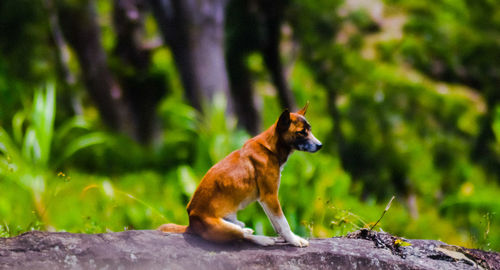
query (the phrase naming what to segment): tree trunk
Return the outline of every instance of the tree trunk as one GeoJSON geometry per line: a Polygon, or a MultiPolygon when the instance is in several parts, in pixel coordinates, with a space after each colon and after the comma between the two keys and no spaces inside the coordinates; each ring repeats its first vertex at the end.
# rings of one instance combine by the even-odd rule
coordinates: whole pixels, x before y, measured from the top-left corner
{"type": "Polygon", "coordinates": [[[238,117],[238,124],[246,129],[249,133],[253,135],[257,134],[260,128],[260,119],[254,98],[254,90],[252,80],[252,75],[247,63],[248,58],[251,52],[258,50],[260,45],[259,25],[257,21],[256,10],[252,9],[253,0],[234,0],[229,2],[226,11],[225,41],[226,51],[227,70],[229,75],[230,87],[236,113],[238,117]]]}
{"type": "Polygon", "coordinates": [[[284,12],[288,2],[287,0],[278,0],[269,2],[260,0],[260,4],[264,17],[265,36],[262,51],[265,63],[271,75],[274,84],[277,90],[280,103],[283,108],[288,108],[292,111],[296,111],[296,105],[292,93],[289,88],[283,69],[280,52],[281,27],[284,17],[284,12]]]}
{"type": "Polygon", "coordinates": [[[281,106],[292,110],[296,110],[293,96],[288,86],[283,70],[280,53],[281,27],[287,2],[282,0],[267,2],[256,0],[234,0],[229,3],[227,10],[226,39],[226,56],[232,96],[235,103],[235,110],[238,116],[239,122],[248,131],[252,134],[256,134],[260,126],[260,120],[254,99],[254,93],[250,69],[247,64],[248,57],[253,52],[259,52],[263,57],[264,63],[270,74],[281,106]]]}
{"type": "Polygon", "coordinates": [[[227,56],[228,72],[230,80],[232,97],[235,105],[235,112],[238,117],[239,124],[245,128],[250,134],[255,135],[259,132],[260,124],[260,118],[254,100],[253,87],[251,75],[246,63],[247,54],[239,50],[228,49],[227,56]]]}
{"type": "Polygon", "coordinates": [[[178,68],[180,72],[186,96],[191,105],[201,111],[203,104],[212,101],[216,93],[222,93],[227,99],[229,111],[232,111],[231,100],[229,94],[228,79],[225,65],[223,40],[224,30],[224,13],[226,4],[226,0],[150,0],[156,18],[159,24],[164,39],[171,48],[178,68]]]}
{"type": "Polygon", "coordinates": [[[59,10],[59,15],[63,32],[66,38],[75,51],[81,67],[83,78],[86,88],[97,107],[104,122],[111,128],[125,133],[135,138],[134,129],[135,125],[132,114],[125,101],[122,89],[110,71],[107,65],[107,56],[101,44],[99,26],[96,20],[96,12],[93,0],[72,2],[60,1],[59,10]]]}
{"type": "Polygon", "coordinates": [[[114,0],[113,22],[117,37],[117,41],[114,51],[115,59],[117,63],[114,67],[117,77],[120,81],[126,99],[134,116],[134,122],[137,123],[135,133],[139,141],[143,143],[148,143],[159,126],[156,115],[156,109],[159,102],[165,93],[166,85],[165,86],[164,74],[156,74],[150,70],[151,58],[151,47],[146,45],[144,30],[144,21],[145,11],[147,7],[145,0],[114,0]]]}
{"type": "Polygon", "coordinates": [[[53,0],[45,0],[42,2],[47,13],[53,44],[55,50],[57,61],[57,72],[61,79],[65,94],[63,97],[63,105],[68,106],[69,103],[73,112],[73,113],[79,115],[83,114],[83,108],[80,96],[75,91],[77,84],[77,76],[70,70],[70,56],[69,47],[62,33],[56,6],[53,0]]]}

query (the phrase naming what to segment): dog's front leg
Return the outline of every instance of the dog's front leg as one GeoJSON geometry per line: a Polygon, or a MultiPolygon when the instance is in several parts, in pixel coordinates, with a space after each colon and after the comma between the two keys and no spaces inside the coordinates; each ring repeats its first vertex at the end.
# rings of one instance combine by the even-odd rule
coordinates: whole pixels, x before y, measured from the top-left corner
{"type": "Polygon", "coordinates": [[[278,198],[276,193],[276,195],[267,196],[261,200],[259,202],[273,226],[276,232],[292,245],[300,247],[305,247],[309,245],[308,241],[296,235],[292,232],[288,223],[282,211],[278,198]]]}

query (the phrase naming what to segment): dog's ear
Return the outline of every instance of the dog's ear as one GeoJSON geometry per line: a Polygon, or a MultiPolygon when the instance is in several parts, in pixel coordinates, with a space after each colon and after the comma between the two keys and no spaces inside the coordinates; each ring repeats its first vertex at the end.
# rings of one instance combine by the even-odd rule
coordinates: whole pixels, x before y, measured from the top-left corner
{"type": "Polygon", "coordinates": [[[290,125],[291,121],[290,117],[290,113],[288,109],[285,109],[282,113],[279,118],[276,126],[276,130],[280,133],[287,131],[290,125]]]}
{"type": "Polygon", "coordinates": [[[306,113],[309,105],[309,101],[307,101],[304,107],[298,111],[296,112],[299,114],[303,116],[305,116],[306,113]]]}

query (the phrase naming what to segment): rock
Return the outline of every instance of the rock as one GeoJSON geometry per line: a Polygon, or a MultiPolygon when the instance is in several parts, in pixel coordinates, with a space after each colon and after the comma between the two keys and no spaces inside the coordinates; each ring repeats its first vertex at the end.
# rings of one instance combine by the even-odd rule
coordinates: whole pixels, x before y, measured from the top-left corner
{"type": "Polygon", "coordinates": [[[262,247],[246,242],[238,242],[222,245],[210,243],[194,235],[184,234],[165,234],[158,231],[129,231],[100,234],[77,234],[61,232],[57,233],[33,231],[11,238],[0,238],[0,269],[195,269],[199,270],[204,269],[479,269],[500,269],[500,254],[451,246],[439,241],[429,240],[408,240],[384,234],[365,230],[343,237],[310,240],[310,246],[306,248],[298,248],[282,243],[269,247],[262,247]]]}

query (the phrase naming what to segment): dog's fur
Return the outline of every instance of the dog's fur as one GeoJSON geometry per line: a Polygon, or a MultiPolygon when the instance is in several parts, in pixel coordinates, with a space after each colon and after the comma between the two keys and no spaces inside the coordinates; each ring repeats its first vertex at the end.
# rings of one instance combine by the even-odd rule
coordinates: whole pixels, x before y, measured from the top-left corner
{"type": "Polygon", "coordinates": [[[304,117],[308,106],[308,102],[304,108],[295,113],[285,110],[276,122],[267,130],[246,142],[242,148],[233,152],[212,167],[200,182],[187,207],[189,218],[189,226],[184,226],[173,224],[165,224],[159,227],[161,231],[166,232],[181,233],[185,232],[197,234],[207,240],[219,243],[243,239],[265,246],[274,244],[274,239],[265,236],[253,235],[253,229],[243,227],[244,223],[236,219],[236,213],[254,201],[258,201],[264,210],[277,233],[283,237],[290,244],[301,247],[308,246],[308,241],[294,234],[291,229],[282,211],[278,197],[281,171],[289,156],[295,150],[315,152],[321,148],[321,142],[315,138],[311,131],[311,127],[304,117]]]}

